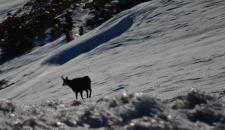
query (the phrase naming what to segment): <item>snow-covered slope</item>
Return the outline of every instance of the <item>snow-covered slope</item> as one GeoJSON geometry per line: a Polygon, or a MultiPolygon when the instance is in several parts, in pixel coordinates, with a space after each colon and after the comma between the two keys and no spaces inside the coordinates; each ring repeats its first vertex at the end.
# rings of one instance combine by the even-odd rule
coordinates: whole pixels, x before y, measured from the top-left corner
{"type": "Polygon", "coordinates": [[[8,12],[12,12],[23,6],[24,4],[27,0],[1,0],[0,3],[0,22],[7,16],[8,12]]]}
{"type": "Polygon", "coordinates": [[[92,100],[96,100],[102,97],[115,95],[122,91],[147,93],[163,99],[172,98],[194,88],[211,93],[220,91],[224,87],[225,67],[225,21],[225,1],[219,0],[193,0],[189,1],[181,0],[154,0],[141,4],[117,15],[99,27],[83,36],[67,44],[63,44],[63,37],[52,43],[36,49],[30,53],[15,59],[2,65],[0,79],[5,79],[12,83],[11,86],[0,91],[0,99],[11,99],[16,102],[27,103],[38,103],[48,99],[57,99],[69,101],[74,100],[75,97],[72,91],[67,87],[62,87],[61,75],[71,78],[88,75],[92,78],[93,96],[92,100]]]}

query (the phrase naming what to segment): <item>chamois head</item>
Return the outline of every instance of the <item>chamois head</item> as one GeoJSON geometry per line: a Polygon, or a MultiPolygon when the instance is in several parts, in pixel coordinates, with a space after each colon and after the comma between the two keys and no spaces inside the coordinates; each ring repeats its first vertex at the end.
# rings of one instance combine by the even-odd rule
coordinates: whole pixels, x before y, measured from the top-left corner
{"type": "Polygon", "coordinates": [[[64,78],[62,75],[61,77],[63,81],[63,86],[64,86],[68,85],[68,81],[69,81],[68,77],[64,78]]]}

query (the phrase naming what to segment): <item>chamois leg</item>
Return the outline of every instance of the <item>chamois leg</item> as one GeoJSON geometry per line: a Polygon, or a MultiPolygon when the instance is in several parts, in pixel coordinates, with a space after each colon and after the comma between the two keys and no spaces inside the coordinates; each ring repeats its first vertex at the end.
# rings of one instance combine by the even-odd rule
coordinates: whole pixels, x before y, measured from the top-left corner
{"type": "Polygon", "coordinates": [[[76,97],[77,100],[78,98],[78,93],[75,93],[76,97]]]}
{"type": "Polygon", "coordinates": [[[87,97],[88,99],[88,90],[86,88],[85,92],[86,90],[87,97]]]}
{"type": "Polygon", "coordinates": [[[81,91],[80,94],[82,99],[84,99],[83,96],[83,91],[81,91]]]}
{"type": "Polygon", "coordinates": [[[92,89],[90,88],[89,87],[90,93],[89,98],[90,98],[92,93],[92,89]]]}

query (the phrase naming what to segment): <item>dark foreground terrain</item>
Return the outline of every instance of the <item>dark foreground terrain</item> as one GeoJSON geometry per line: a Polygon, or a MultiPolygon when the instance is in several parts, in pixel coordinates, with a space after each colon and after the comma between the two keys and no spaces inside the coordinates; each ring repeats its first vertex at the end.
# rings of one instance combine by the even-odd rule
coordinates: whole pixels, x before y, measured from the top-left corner
{"type": "Polygon", "coordinates": [[[195,91],[191,91],[184,96],[179,96],[169,101],[162,101],[140,93],[133,94],[123,93],[117,97],[109,98],[108,96],[97,101],[86,101],[82,102],[76,101],[65,103],[58,101],[47,101],[39,105],[17,105],[10,101],[0,101],[0,123],[1,129],[11,130],[12,129],[24,129],[28,130],[37,129],[35,130],[44,129],[104,129],[108,130],[115,129],[142,130],[219,130],[225,130],[225,98],[223,93],[216,96],[209,95],[195,91]]]}

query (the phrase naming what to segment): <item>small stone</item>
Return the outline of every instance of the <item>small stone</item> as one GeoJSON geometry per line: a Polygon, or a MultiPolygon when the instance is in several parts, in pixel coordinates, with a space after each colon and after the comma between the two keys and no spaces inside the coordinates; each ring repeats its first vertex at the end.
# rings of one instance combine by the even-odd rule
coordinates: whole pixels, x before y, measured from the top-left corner
{"type": "Polygon", "coordinates": [[[15,117],[15,114],[14,113],[10,113],[9,116],[11,117],[15,117]]]}
{"type": "Polygon", "coordinates": [[[64,127],[64,123],[63,123],[59,121],[57,123],[56,121],[56,126],[60,128],[63,128],[64,127]]]}

